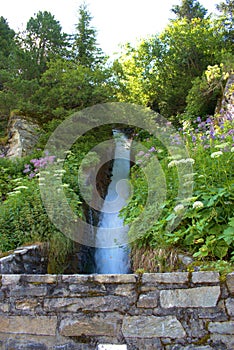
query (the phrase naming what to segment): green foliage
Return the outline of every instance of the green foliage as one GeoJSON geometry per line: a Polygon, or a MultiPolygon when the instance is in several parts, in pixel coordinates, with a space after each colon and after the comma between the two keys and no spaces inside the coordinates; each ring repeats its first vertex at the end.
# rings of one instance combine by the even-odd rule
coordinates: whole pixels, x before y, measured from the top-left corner
{"type": "Polygon", "coordinates": [[[178,5],[174,5],[171,11],[176,14],[177,18],[180,19],[185,18],[189,20],[190,21],[194,18],[198,18],[203,19],[205,16],[207,12],[207,10],[201,5],[199,1],[195,0],[182,0],[182,2],[180,6],[178,5]]]}
{"type": "Polygon", "coordinates": [[[161,34],[146,40],[142,40],[136,49],[127,45],[125,52],[113,65],[116,82],[118,88],[116,91],[118,99],[145,105],[150,106],[164,115],[170,117],[179,113],[183,113],[186,106],[186,97],[192,86],[192,81],[197,77],[201,77],[208,65],[213,65],[221,63],[221,52],[224,45],[222,36],[217,25],[209,19],[192,18],[190,22],[185,18],[171,22],[161,34]]]}
{"type": "MultiPolygon", "coordinates": [[[[154,212],[152,206],[146,205],[149,195],[148,182],[156,181],[157,187],[157,193],[162,186],[158,181],[157,174],[150,170],[150,160],[146,161],[145,152],[140,152],[136,160],[139,165],[133,167],[131,174],[132,195],[128,204],[121,212],[127,224],[132,224],[129,232],[130,238],[134,240],[133,246],[140,248],[145,247],[157,249],[176,249],[192,255],[197,260],[201,261],[199,264],[200,268],[208,266],[216,266],[218,270],[222,271],[220,260],[227,260],[226,269],[230,267],[233,262],[234,244],[234,226],[233,209],[234,205],[233,160],[232,134],[233,130],[233,122],[228,120],[208,119],[204,122],[199,118],[192,123],[185,123],[181,135],[194,159],[193,174],[184,174],[183,188],[190,184],[194,187],[192,197],[181,199],[178,205],[178,184],[176,167],[178,167],[181,159],[176,160],[167,155],[155,138],[147,136],[143,142],[148,152],[152,149],[152,144],[157,153],[167,184],[167,196],[160,205],[160,217],[152,217],[154,212]],[[179,218],[179,224],[171,232],[170,228],[179,218]],[[140,216],[142,214],[147,224],[143,224],[140,216]],[[147,229],[147,225],[152,227],[147,229]]],[[[153,202],[153,206],[157,207],[157,202],[153,202]]]]}
{"type": "Polygon", "coordinates": [[[62,33],[62,28],[58,21],[55,20],[54,16],[50,13],[46,11],[39,11],[34,18],[32,16],[29,20],[27,24],[25,37],[22,40],[25,48],[30,54],[31,58],[34,62],[34,66],[38,68],[38,75],[32,76],[31,79],[35,78],[39,78],[42,73],[46,70],[46,65],[48,61],[52,58],[54,59],[57,55],[61,56],[65,53],[65,49],[67,45],[66,35],[62,33]]]}
{"type": "Polygon", "coordinates": [[[205,117],[208,115],[213,115],[215,111],[217,105],[217,101],[223,96],[223,92],[225,84],[229,75],[228,73],[224,71],[223,64],[220,64],[220,66],[216,65],[212,66],[208,66],[207,70],[203,73],[202,77],[198,77],[193,81],[193,85],[188,94],[186,99],[187,105],[185,111],[185,116],[187,115],[190,119],[192,115],[193,116],[198,117],[198,116],[205,117]]]}

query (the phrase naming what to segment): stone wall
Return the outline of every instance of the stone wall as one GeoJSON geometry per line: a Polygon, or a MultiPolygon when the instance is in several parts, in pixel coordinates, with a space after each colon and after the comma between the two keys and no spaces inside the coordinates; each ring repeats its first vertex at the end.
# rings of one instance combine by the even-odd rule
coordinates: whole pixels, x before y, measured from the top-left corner
{"type": "Polygon", "coordinates": [[[220,283],[218,274],[214,272],[196,272],[192,273],[179,272],[136,275],[131,274],[126,275],[0,275],[0,348],[9,350],[24,349],[84,350],[105,349],[152,350],[150,349],[185,350],[234,349],[234,273],[228,275],[225,283],[220,283]],[[101,344],[117,344],[111,346],[101,344]]]}
{"type": "Polygon", "coordinates": [[[43,274],[47,273],[48,255],[48,250],[45,244],[37,244],[28,246],[20,247],[11,252],[8,252],[6,256],[0,258],[0,274],[43,274]]]}

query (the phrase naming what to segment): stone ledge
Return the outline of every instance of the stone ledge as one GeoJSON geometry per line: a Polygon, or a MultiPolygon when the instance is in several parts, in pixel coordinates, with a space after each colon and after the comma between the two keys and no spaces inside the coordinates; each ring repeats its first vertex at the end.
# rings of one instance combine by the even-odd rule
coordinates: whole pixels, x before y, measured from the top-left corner
{"type": "Polygon", "coordinates": [[[186,272],[175,272],[173,273],[147,273],[143,274],[142,278],[142,282],[143,284],[147,283],[151,283],[153,284],[157,283],[164,284],[185,284],[189,282],[189,274],[186,272]]]}

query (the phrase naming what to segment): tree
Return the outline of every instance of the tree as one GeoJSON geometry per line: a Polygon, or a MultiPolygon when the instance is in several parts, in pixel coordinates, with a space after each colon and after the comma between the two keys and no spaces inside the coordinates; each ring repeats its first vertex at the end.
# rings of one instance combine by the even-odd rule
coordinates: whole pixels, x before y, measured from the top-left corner
{"type": "Polygon", "coordinates": [[[96,31],[91,25],[92,16],[88,10],[86,4],[82,4],[79,9],[79,21],[76,27],[77,31],[74,37],[73,52],[74,56],[77,61],[77,63],[90,68],[94,66],[98,63],[103,61],[104,57],[103,56],[102,50],[98,47],[96,37],[96,31]]]}
{"type": "Polygon", "coordinates": [[[62,29],[58,21],[55,20],[54,16],[50,13],[46,11],[43,12],[39,11],[35,17],[31,17],[27,23],[25,39],[24,37],[23,41],[23,45],[25,49],[28,54],[27,59],[30,57],[33,62],[33,65],[37,68],[37,72],[32,72],[32,78],[39,78],[46,69],[46,64],[52,59],[58,56],[62,56],[66,53],[66,49],[68,45],[67,38],[66,34],[62,33],[62,29]]]}
{"type": "Polygon", "coordinates": [[[221,2],[221,3],[217,5],[217,9],[221,12],[220,21],[220,27],[224,32],[225,40],[228,46],[232,43],[232,50],[233,52],[234,32],[234,0],[226,0],[225,2],[221,2]]]}
{"type": "Polygon", "coordinates": [[[0,19],[0,58],[1,58],[0,62],[1,66],[0,68],[2,68],[3,60],[4,62],[7,58],[8,59],[12,52],[12,48],[16,45],[15,44],[14,40],[15,34],[14,30],[10,28],[5,18],[1,16],[0,19]]]}
{"type": "Polygon", "coordinates": [[[205,16],[207,12],[207,10],[200,4],[198,0],[182,0],[182,1],[181,5],[174,5],[171,10],[172,12],[176,14],[178,20],[179,19],[185,18],[190,21],[194,18],[198,18],[203,19],[205,16]]]}

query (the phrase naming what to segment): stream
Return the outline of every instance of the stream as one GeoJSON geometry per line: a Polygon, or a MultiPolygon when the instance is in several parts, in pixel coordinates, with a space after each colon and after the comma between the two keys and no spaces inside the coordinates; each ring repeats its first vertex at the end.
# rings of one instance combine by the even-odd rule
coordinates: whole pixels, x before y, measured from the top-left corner
{"type": "Polygon", "coordinates": [[[131,142],[124,133],[118,130],[113,130],[113,134],[115,138],[115,152],[113,165],[111,182],[110,182],[101,212],[96,234],[96,242],[95,259],[96,273],[101,274],[125,274],[130,273],[130,267],[129,248],[126,243],[128,240],[128,226],[123,224],[123,219],[119,217],[119,211],[125,206],[130,194],[129,183],[128,183],[130,168],[130,148],[131,142]]]}

